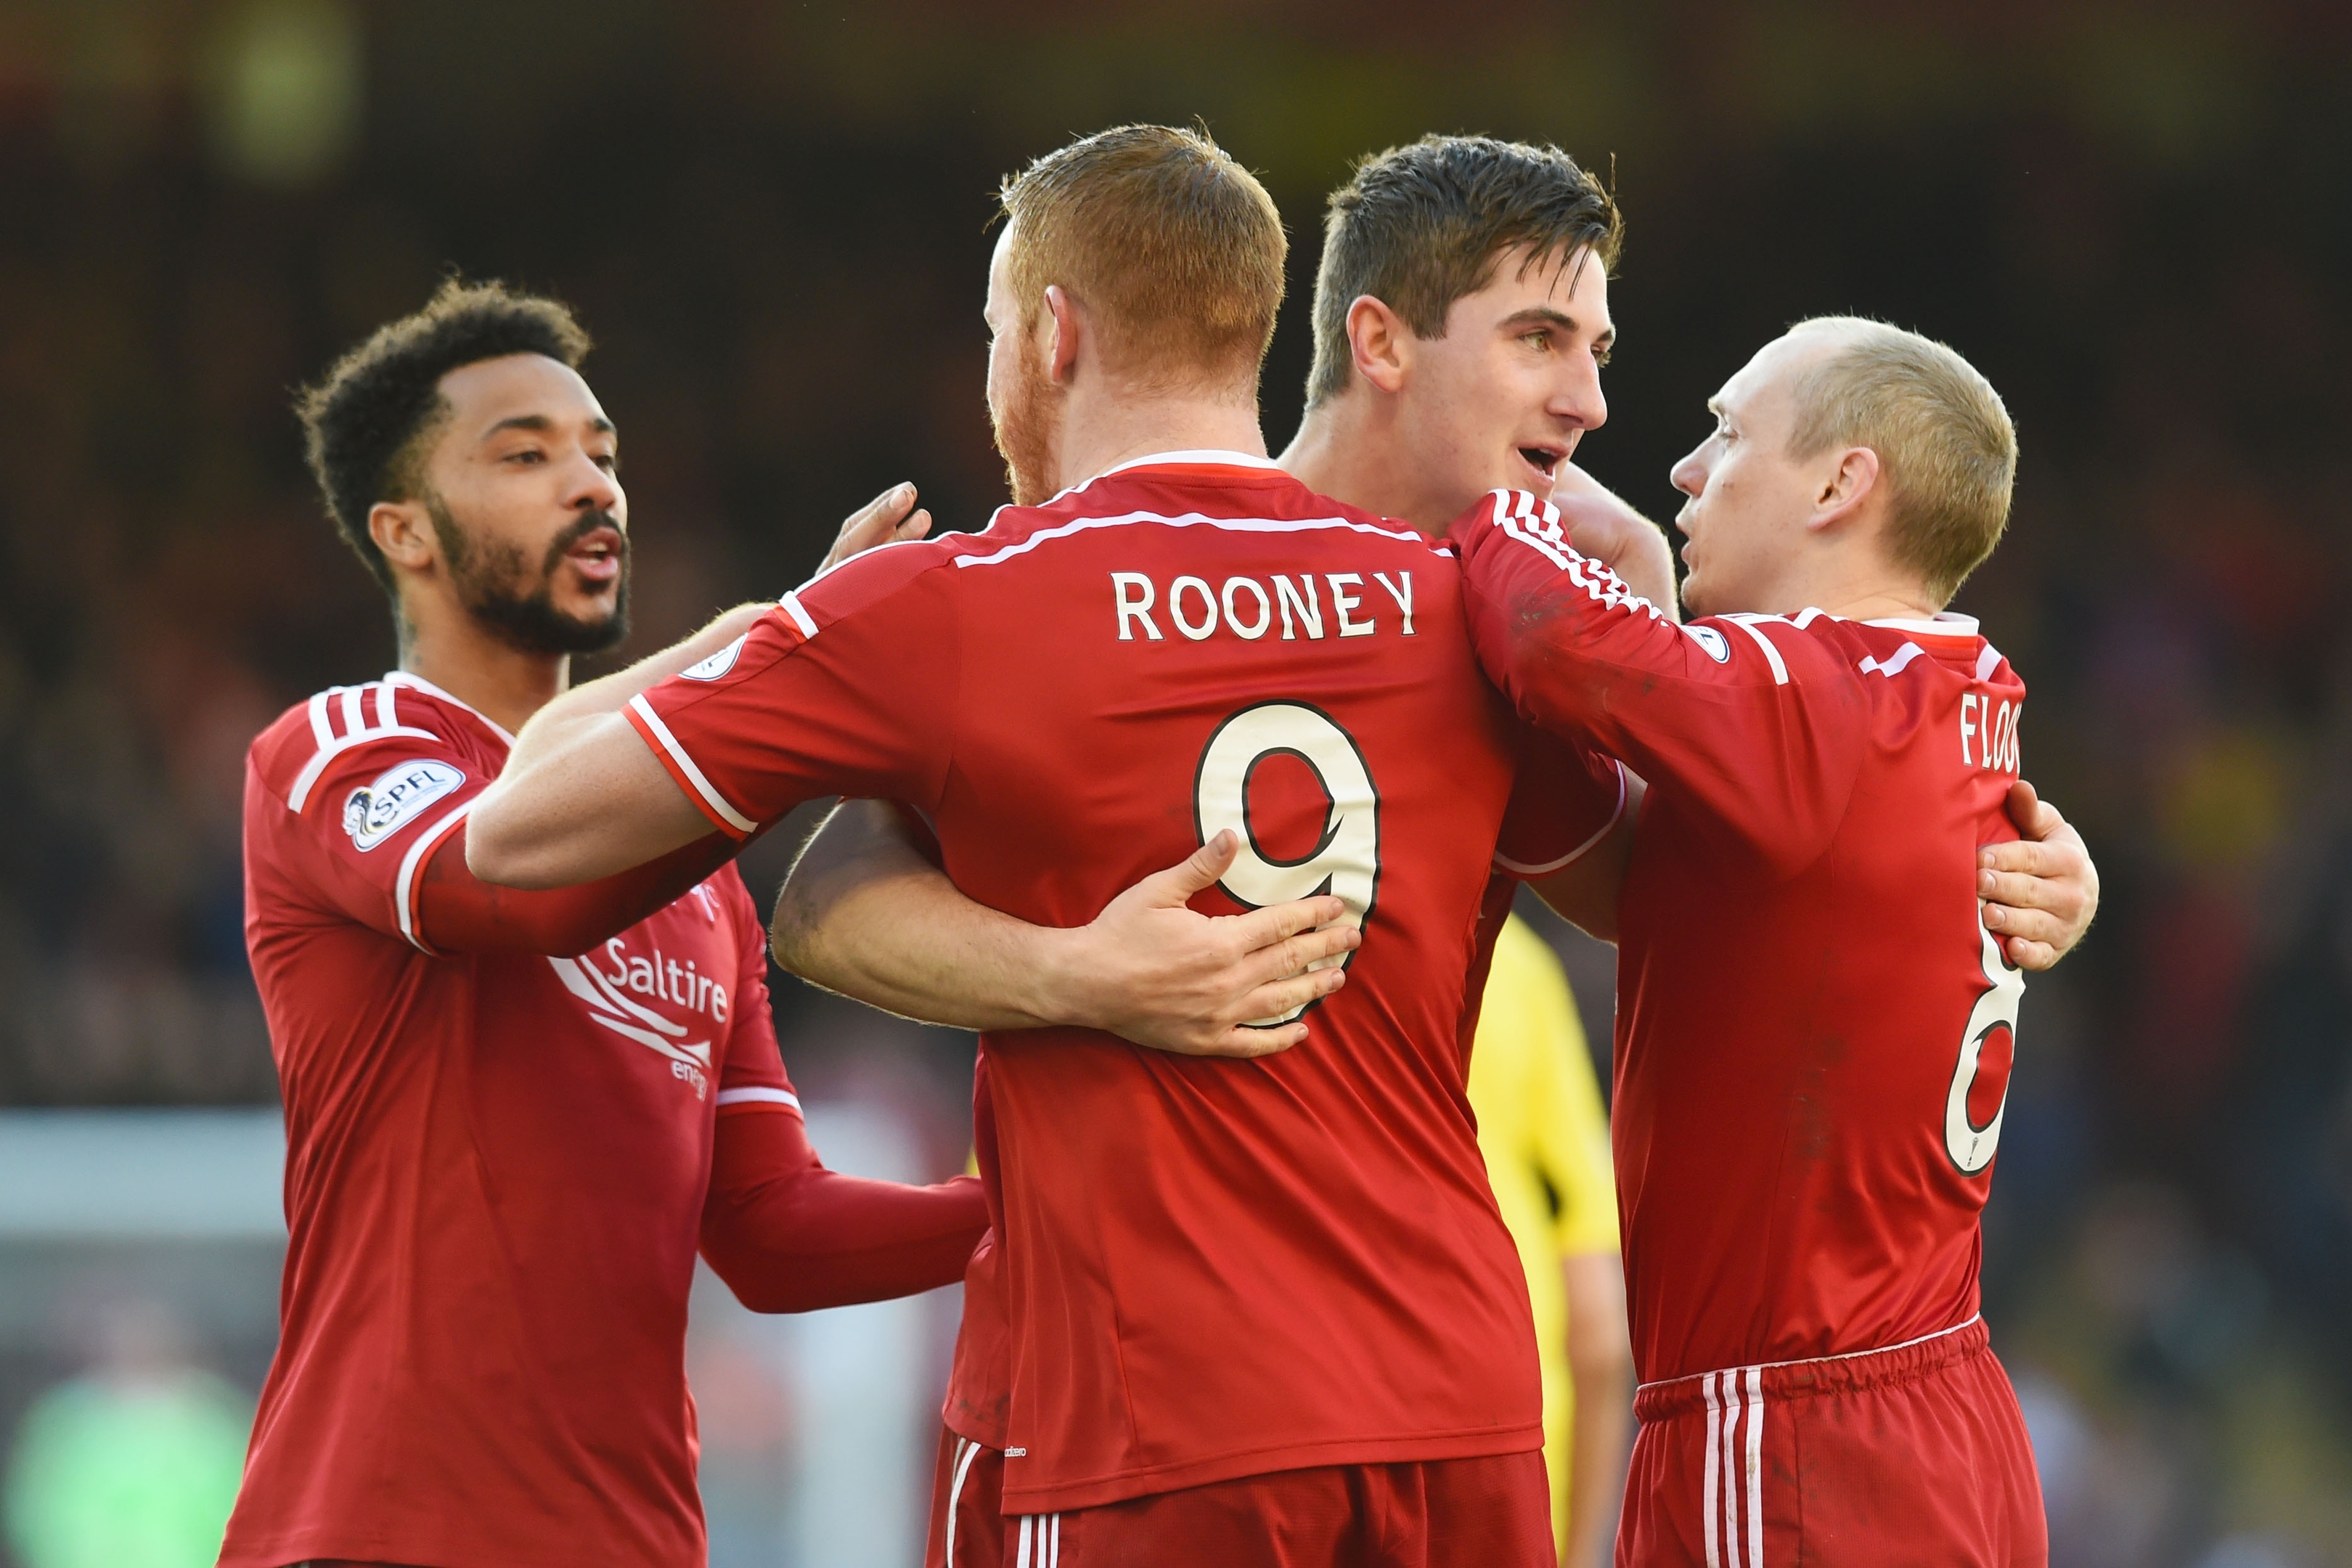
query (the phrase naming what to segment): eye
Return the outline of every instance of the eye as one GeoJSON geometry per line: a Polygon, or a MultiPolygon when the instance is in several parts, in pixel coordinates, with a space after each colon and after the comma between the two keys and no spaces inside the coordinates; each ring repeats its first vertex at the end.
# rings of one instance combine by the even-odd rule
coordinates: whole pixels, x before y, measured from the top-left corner
{"type": "Polygon", "coordinates": [[[1598,367],[1606,367],[1611,362],[1613,351],[1611,347],[1603,346],[1593,350],[1593,357],[1598,367]]]}
{"type": "Polygon", "coordinates": [[[1550,334],[1549,330],[1539,328],[1521,334],[1520,341],[1540,351],[1549,351],[1550,344],[1550,334]]]}
{"type": "Polygon", "coordinates": [[[509,462],[520,464],[538,464],[545,461],[545,455],[537,448],[526,448],[509,454],[506,459],[509,462]]]}

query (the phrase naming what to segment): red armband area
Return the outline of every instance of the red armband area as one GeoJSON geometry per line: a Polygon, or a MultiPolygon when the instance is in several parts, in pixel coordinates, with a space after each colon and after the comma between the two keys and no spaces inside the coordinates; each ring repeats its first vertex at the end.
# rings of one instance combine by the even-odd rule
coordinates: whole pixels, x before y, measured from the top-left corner
{"type": "Polygon", "coordinates": [[[629,871],[575,887],[541,890],[518,889],[482,882],[467,868],[462,822],[434,848],[416,891],[420,943],[433,952],[519,952],[562,957],[577,956],[661,910],[720,868],[744,847],[733,837],[715,833],[629,871]]]}
{"type": "Polygon", "coordinates": [[[711,1184],[700,1227],[702,1256],[746,1306],[761,1312],[795,1312],[902,1297],[960,1281],[990,1221],[980,1183],[968,1175],[927,1187],[851,1177],[824,1168],[808,1142],[802,1117],[780,1102],[751,1102],[718,1121],[711,1184]]]}

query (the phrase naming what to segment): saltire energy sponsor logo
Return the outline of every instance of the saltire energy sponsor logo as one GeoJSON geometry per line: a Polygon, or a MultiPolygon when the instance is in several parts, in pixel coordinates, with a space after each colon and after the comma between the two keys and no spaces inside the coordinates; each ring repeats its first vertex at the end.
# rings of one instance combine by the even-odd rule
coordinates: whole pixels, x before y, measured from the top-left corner
{"type": "Polygon", "coordinates": [[[359,851],[368,852],[398,831],[429,805],[465,784],[466,773],[445,762],[420,758],[396,765],[362,788],[354,790],[344,804],[341,826],[359,851]]]}
{"type": "Polygon", "coordinates": [[[703,1016],[709,1025],[724,1026],[730,1006],[727,987],[714,977],[699,973],[692,959],[682,964],[654,948],[649,956],[631,953],[625,938],[616,937],[605,942],[603,953],[548,960],[565,987],[587,1005],[593,1021],[669,1058],[673,1076],[694,1086],[698,1098],[707,1097],[713,1054],[710,1040],[687,1041],[695,1026],[678,1023],[632,998],[631,992],[642,994],[703,1016]],[[600,955],[610,969],[598,965],[600,955]]]}

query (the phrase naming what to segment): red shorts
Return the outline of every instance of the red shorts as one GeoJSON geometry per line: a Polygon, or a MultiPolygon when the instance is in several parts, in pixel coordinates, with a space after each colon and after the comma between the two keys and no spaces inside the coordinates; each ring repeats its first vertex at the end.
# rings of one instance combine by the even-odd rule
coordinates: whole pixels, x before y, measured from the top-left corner
{"type": "Polygon", "coordinates": [[[943,1426],[935,1473],[924,1568],[994,1568],[1004,1560],[1005,1526],[1001,1510],[1003,1453],[974,1443],[943,1426]]]}
{"type": "MultiPolygon", "coordinates": [[[[1489,1568],[1555,1568],[1549,1491],[1540,1449],[1504,1456],[1381,1464],[1328,1466],[1258,1475],[1057,1513],[996,1519],[999,1556],[965,1555],[970,1502],[958,1510],[957,1568],[1434,1568],[1456,1563],[1489,1568]]],[[[999,1463],[990,1485],[1001,1496],[1001,1457],[983,1453],[966,1474],[966,1489],[988,1458],[999,1463]]]]}
{"type": "Polygon", "coordinates": [[[1634,1403],[1640,1425],[1632,1457],[1617,1550],[1618,1568],[1684,1563],[1714,1568],[1840,1568],[1843,1564],[1968,1565],[1971,1568],[2047,1563],[2047,1536],[2037,1472],[2016,1398],[1979,1319],[1958,1329],[1885,1351],[1699,1374],[1642,1387],[1634,1403]]]}

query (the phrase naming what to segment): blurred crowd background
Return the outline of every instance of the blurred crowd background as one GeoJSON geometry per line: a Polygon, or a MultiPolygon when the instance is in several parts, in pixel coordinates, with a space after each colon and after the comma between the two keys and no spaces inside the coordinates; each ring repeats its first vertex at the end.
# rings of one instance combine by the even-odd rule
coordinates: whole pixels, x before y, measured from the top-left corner
{"type": "MultiPolygon", "coordinates": [[[[0,6],[0,1142],[85,1107],[268,1107],[276,1080],[242,949],[238,828],[244,746],[286,704],[391,665],[385,606],[325,520],[302,471],[289,393],[456,268],[565,297],[599,340],[587,374],[621,427],[636,541],[637,651],[806,574],[848,508],[908,478],[947,527],[978,527],[1003,493],[983,414],[982,292],[995,180],[1068,136],[1127,120],[1200,121],[1265,178],[1292,226],[1292,295],[1264,389],[1267,437],[1278,450],[1297,421],[1322,197],[1358,154],[1440,129],[1553,141],[1612,176],[1629,216],[1609,424],[1581,448],[1585,466],[1659,519],[1674,511],[1667,467],[1705,432],[1704,396],[1788,321],[1825,310],[1875,314],[1948,340],[1988,373],[2018,419],[2024,455],[2011,538],[1959,599],[2027,676],[2024,771],[2084,828],[2105,876],[2105,911],[2081,952],[2030,987],[1987,1237],[1987,1311],[2035,1432],[2059,1563],[2122,1568],[2352,1565],[2352,643],[2340,634],[2352,544],[2352,10],[2312,0],[2191,5],[1688,0],[1066,4],[412,0],[9,0],[0,6]]],[[[271,1247],[153,1225],[83,1237],[0,1205],[0,1419],[12,1439],[6,1539],[26,1568],[59,1563],[55,1531],[131,1430],[177,1433],[167,1511],[230,1474],[271,1337],[271,1247]]],[[[823,1544],[771,1481],[843,1374],[822,1322],[779,1329],[712,1307],[697,1327],[716,1563],[847,1563],[897,1547],[823,1544]]],[[[779,1017],[793,1074],[881,1165],[928,1177],[961,1165],[971,1047],[779,984],[779,1017]]],[[[945,1299],[922,1306],[904,1385],[873,1398],[916,1414],[936,1398],[945,1299]]],[[[1610,959],[1554,926],[1606,1050],[1610,959]]],[[[789,860],[779,833],[746,868],[764,899],[789,860]]]]}

